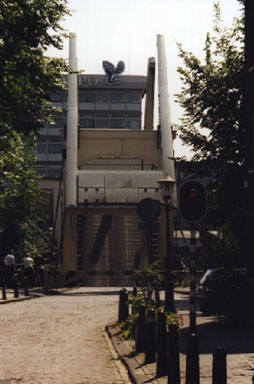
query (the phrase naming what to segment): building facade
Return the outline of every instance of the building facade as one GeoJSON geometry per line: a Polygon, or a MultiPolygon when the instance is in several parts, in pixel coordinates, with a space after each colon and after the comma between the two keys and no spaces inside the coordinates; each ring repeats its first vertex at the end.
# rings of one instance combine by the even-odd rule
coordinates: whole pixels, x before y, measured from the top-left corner
{"type": "Polygon", "coordinates": [[[68,97],[67,92],[59,91],[51,94],[52,105],[56,108],[54,122],[43,129],[38,139],[36,170],[45,176],[42,182],[42,188],[51,189],[55,198],[54,210],[59,212],[56,229],[59,252],[58,265],[62,275],[72,276],[89,286],[99,286],[108,285],[115,286],[132,284],[133,269],[138,267],[146,257],[149,261],[161,259],[165,256],[166,236],[165,212],[146,223],[137,214],[137,206],[141,201],[148,200],[149,209],[153,210],[153,203],[161,201],[161,190],[158,182],[163,176],[163,167],[160,131],[155,129],[153,119],[155,68],[155,61],[152,57],[148,62],[147,76],[131,76],[111,74],[105,69],[105,75],[77,75],[77,98],[78,126],[67,127],[68,97]],[[67,130],[72,129],[77,137],[77,166],[72,184],[68,181],[68,147],[67,130]],[[74,189],[75,204],[71,205],[66,204],[68,189],[74,189]],[[61,169],[64,176],[59,190],[61,169]],[[61,204],[56,207],[56,201],[60,195],[61,204]]]}

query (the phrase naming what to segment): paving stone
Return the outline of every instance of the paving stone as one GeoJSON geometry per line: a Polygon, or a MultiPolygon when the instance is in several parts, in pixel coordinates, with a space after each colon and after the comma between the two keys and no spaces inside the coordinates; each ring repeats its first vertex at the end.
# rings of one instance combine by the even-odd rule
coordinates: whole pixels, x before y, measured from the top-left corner
{"type": "Polygon", "coordinates": [[[0,365],[0,383],[4,380],[9,384],[19,383],[27,384],[130,384],[125,368],[119,362],[117,356],[113,357],[109,344],[105,337],[104,328],[106,324],[116,320],[117,316],[119,296],[119,289],[113,288],[79,288],[60,295],[45,296],[35,300],[21,301],[14,302],[1,306],[0,317],[1,326],[0,347],[1,354],[0,365]]]}

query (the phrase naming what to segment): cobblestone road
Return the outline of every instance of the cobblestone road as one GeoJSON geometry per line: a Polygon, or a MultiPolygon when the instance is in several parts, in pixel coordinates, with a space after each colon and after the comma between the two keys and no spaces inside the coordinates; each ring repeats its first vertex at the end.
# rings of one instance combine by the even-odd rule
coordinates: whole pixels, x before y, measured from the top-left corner
{"type": "Polygon", "coordinates": [[[117,319],[119,295],[119,289],[111,288],[79,288],[60,295],[49,296],[23,302],[11,303],[0,307],[0,321],[1,325],[0,340],[0,384],[117,384],[130,383],[125,369],[115,355],[104,331],[104,326],[117,319]]]}

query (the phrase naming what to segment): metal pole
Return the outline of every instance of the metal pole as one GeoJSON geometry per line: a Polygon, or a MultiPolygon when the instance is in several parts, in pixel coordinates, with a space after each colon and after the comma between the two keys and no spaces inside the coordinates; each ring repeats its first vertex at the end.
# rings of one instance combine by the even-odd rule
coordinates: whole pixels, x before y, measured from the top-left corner
{"type": "Polygon", "coordinates": [[[196,242],[195,235],[195,226],[194,222],[191,226],[191,237],[190,241],[191,243],[190,251],[191,249],[190,264],[190,333],[196,333],[196,269],[195,250],[195,246],[196,242]]]}
{"type": "Polygon", "coordinates": [[[169,212],[168,201],[165,200],[166,225],[166,271],[165,292],[165,312],[176,312],[174,302],[174,287],[171,274],[172,270],[172,251],[170,235],[170,231],[169,212]]]}
{"type": "Polygon", "coordinates": [[[76,206],[76,196],[77,160],[77,152],[78,122],[77,81],[77,69],[76,46],[76,38],[75,34],[72,34],[69,40],[69,64],[73,72],[68,75],[68,88],[69,86],[68,95],[67,122],[67,129],[66,152],[66,207],[72,206],[76,206]]]}

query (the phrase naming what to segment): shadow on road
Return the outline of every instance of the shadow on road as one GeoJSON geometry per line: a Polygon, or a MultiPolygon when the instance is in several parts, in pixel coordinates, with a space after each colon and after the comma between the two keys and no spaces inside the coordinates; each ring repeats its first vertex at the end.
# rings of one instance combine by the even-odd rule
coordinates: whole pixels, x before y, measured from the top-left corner
{"type": "MultiPolygon", "coordinates": [[[[212,354],[217,346],[223,346],[226,350],[227,354],[234,354],[253,353],[254,356],[254,329],[244,329],[227,327],[218,321],[216,318],[212,319],[208,317],[204,317],[200,315],[199,320],[197,317],[197,332],[199,340],[199,350],[200,354],[212,354]]],[[[189,327],[180,330],[179,335],[179,348],[182,353],[186,354],[187,341],[189,333],[189,327]]]]}
{"type": "Polygon", "coordinates": [[[82,296],[99,295],[119,295],[119,292],[117,291],[88,291],[86,292],[66,292],[62,294],[65,296],[82,296]]]}

